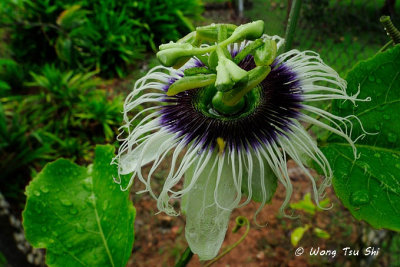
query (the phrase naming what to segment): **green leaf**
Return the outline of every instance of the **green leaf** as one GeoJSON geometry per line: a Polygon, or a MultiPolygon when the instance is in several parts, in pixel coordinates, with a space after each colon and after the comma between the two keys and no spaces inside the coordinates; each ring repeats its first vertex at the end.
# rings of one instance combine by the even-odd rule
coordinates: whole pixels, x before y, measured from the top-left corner
{"type": "MultiPolygon", "coordinates": [[[[311,195],[312,194],[308,193],[304,195],[303,199],[295,203],[290,203],[290,207],[293,209],[297,210],[301,210],[314,216],[317,211],[321,211],[322,209],[315,205],[311,200],[311,195]]],[[[319,202],[321,208],[326,208],[330,206],[330,202],[329,198],[326,198],[319,202]]]]}
{"type": "Polygon", "coordinates": [[[7,266],[7,260],[3,253],[1,251],[0,253],[0,266],[7,266]]]}
{"type": "Polygon", "coordinates": [[[5,58],[0,58],[0,66],[16,66],[17,64],[14,60],[5,58]]]}
{"type": "Polygon", "coordinates": [[[0,90],[10,90],[11,88],[7,82],[0,80],[0,90]]]}
{"type": "Polygon", "coordinates": [[[376,228],[384,228],[399,231],[400,229],[400,151],[383,148],[364,145],[357,145],[357,150],[361,157],[355,162],[352,148],[347,144],[335,144],[333,143],[322,150],[331,163],[335,172],[333,183],[334,188],[337,195],[343,203],[357,219],[364,220],[376,228]]]}
{"type": "Polygon", "coordinates": [[[75,28],[83,24],[85,20],[85,17],[88,12],[88,11],[81,9],[80,5],[76,4],[63,11],[59,16],[56,21],[57,24],[63,28],[70,30],[75,28]]]}
{"type": "Polygon", "coordinates": [[[304,195],[303,199],[295,203],[290,203],[290,206],[292,209],[301,210],[308,213],[312,215],[314,215],[317,209],[317,207],[311,200],[311,195],[310,193],[306,193],[308,194],[304,195]]]}
{"type": "Polygon", "coordinates": [[[304,234],[310,227],[307,223],[304,227],[299,227],[295,228],[291,234],[291,242],[294,247],[296,247],[297,246],[299,242],[302,238],[304,234]]]}
{"type": "Polygon", "coordinates": [[[58,37],[55,44],[55,48],[58,58],[70,64],[72,61],[72,44],[71,39],[60,36],[61,37],[58,37]]]}
{"type": "MultiPolygon", "coordinates": [[[[371,96],[371,101],[367,102],[357,102],[357,107],[348,101],[337,101],[333,102],[333,114],[344,117],[350,114],[356,115],[363,123],[364,129],[368,132],[380,134],[375,135],[370,135],[357,143],[390,148],[395,148],[400,149],[400,48],[399,44],[392,49],[377,55],[368,60],[360,62],[349,72],[347,78],[348,86],[347,90],[350,95],[356,94],[360,87],[359,99],[364,99],[371,96]]],[[[355,128],[353,130],[353,137],[361,135],[362,131],[357,121],[353,120],[355,128]]]]}
{"type": "Polygon", "coordinates": [[[324,239],[328,239],[330,238],[330,234],[328,232],[317,227],[315,227],[314,230],[314,234],[318,237],[324,239]]]}
{"type": "Polygon", "coordinates": [[[65,159],[60,159],[47,165],[33,180],[26,189],[27,202],[23,215],[23,224],[27,240],[36,248],[47,248],[46,263],[50,266],[125,266],[131,254],[134,238],[134,226],[135,210],[129,199],[129,191],[122,192],[119,187],[113,180],[113,176],[117,176],[115,168],[109,164],[114,155],[114,148],[110,146],[97,146],[95,154],[94,165],[87,168],[79,166],[65,159]]]}
{"type": "MultiPolygon", "coordinates": [[[[367,61],[361,62],[350,71],[347,78],[349,94],[355,94],[360,87],[359,98],[364,99],[371,96],[371,102],[358,102],[358,106],[355,107],[349,103],[339,101],[333,102],[333,114],[344,117],[352,114],[356,116],[362,121],[364,129],[368,132],[379,132],[375,135],[368,135],[363,139],[357,141],[356,148],[361,157],[355,161],[352,149],[344,140],[333,137],[329,138],[329,144],[322,148],[334,171],[333,185],[336,193],[343,203],[357,219],[364,220],[374,227],[400,231],[400,138],[400,117],[399,113],[400,107],[400,45],[377,55],[367,61]]],[[[354,126],[352,138],[362,135],[362,129],[357,121],[353,119],[354,126]]]]}

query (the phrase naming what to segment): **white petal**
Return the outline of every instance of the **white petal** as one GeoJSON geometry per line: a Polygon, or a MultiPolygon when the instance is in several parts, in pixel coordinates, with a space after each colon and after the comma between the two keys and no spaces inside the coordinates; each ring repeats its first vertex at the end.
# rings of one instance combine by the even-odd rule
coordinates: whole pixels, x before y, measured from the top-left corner
{"type": "Polygon", "coordinates": [[[193,186],[185,199],[186,223],[185,232],[186,238],[191,249],[194,253],[198,254],[201,260],[208,260],[214,258],[217,254],[223,242],[228,227],[229,219],[232,209],[237,206],[236,198],[238,194],[233,177],[232,167],[223,156],[219,156],[214,153],[205,168],[199,173],[197,168],[200,168],[199,164],[194,163],[190,169],[185,174],[185,181],[187,178],[190,184],[186,186],[193,186]]]}

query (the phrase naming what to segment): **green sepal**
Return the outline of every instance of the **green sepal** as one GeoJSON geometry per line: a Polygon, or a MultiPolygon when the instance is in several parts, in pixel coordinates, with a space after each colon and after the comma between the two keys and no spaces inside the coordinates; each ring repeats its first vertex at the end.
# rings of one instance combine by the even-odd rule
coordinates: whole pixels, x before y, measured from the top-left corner
{"type": "Polygon", "coordinates": [[[202,87],[209,85],[214,83],[216,79],[216,74],[199,74],[201,75],[190,76],[184,77],[174,82],[169,88],[167,92],[167,96],[172,96],[184,91],[202,87]]]}
{"type": "Polygon", "coordinates": [[[275,60],[277,52],[277,45],[275,41],[270,39],[266,39],[265,41],[264,39],[264,44],[256,49],[254,53],[254,60],[257,66],[269,66],[275,60]]]}

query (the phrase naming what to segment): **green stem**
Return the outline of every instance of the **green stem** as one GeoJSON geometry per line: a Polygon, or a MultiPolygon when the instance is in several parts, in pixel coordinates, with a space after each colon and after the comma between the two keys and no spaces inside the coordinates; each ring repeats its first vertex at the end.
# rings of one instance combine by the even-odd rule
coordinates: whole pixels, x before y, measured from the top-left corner
{"type": "Polygon", "coordinates": [[[380,21],[383,25],[387,33],[391,38],[393,40],[394,44],[399,44],[400,42],[400,32],[393,24],[389,16],[382,16],[380,19],[380,21]]]}
{"type": "MultiPolygon", "coordinates": [[[[261,37],[264,31],[264,22],[260,20],[257,21],[241,25],[234,30],[230,37],[216,44],[206,47],[193,47],[192,45],[184,43],[174,43],[162,45],[160,46],[160,50],[157,54],[157,57],[161,63],[165,66],[170,67],[176,65],[181,58],[183,62],[187,61],[190,57],[204,54],[209,53],[215,50],[218,46],[224,48],[228,45],[242,39],[254,40],[261,37]]],[[[218,28],[223,29],[224,33],[220,37],[218,32],[217,38],[223,39],[223,37],[228,35],[228,31],[227,27],[222,26],[218,28]]]]}
{"type": "Polygon", "coordinates": [[[393,40],[391,40],[385,44],[377,53],[378,54],[385,51],[388,47],[394,43],[393,40]]]}
{"type": "Polygon", "coordinates": [[[227,248],[227,249],[215,258],[207,263],[205,266],[205,267],[209,267],[210,266],[219,260],[227,254],[233,249],[239,245],[245,238],[248,234],[250,229],[250,224],[247,218],[243,216],[238,216],[236,219],[236,224],[232,232],[235,233],[243,226],[246,225],[246,230],[245,232],[239,240],[232,245],[227,248]]]}
{"type": "Polygon", "coordinates": [[[268,75],[271,70],[272,69],[268,66],[257,66],[257,67],[253,69],[248,72],[249,76],[249,78],[247,84],[243,88],[239,88],[239,90],[237,90],[233,89],[223,94],[222,101],[224,105],[229,106],[234,106],[251,90],[260,84],[268,75]]]}
{"type": "Polygon", "coordinates": [[[188,246],[181,256],[179,260],[175,265],[175,267],[184,267],[188,264],[191,259],[193,255],[193,253],[189,247],[188,246]]]}
{"type": "Polygon", "coordinates": [[[291,9],[286,30],[285,37],[285,52],[289,51],[291,49],[294,36],[301,8],[302,0],[293,0],[291,9]]]}

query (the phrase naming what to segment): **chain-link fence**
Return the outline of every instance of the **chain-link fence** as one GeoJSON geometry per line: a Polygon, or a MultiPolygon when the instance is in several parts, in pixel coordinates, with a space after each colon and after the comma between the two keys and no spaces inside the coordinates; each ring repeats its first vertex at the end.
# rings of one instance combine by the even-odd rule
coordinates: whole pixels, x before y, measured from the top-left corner
{"type": "MultiPolygon", "coordinates": [[[[333,67],[343,76],[354,64],[360,60],[366,59],[372,56],[389,40],[382,26],[379,21],[380,15],[391,15],[395,24],[400,25],[400,1],[389,0],[302,0],[301,13],[293,44],[293,48],[304,50],[310,49],[318,52],[326,63],[333,67]]],[[[284,32],[289,10],[292,0],[277,0],[273,1],[265,0],[251,0],[249,5],[245,5],[245,17],[250,20],[263,19],[266,23],[267,33],[284,36],[284,32]]]]}

